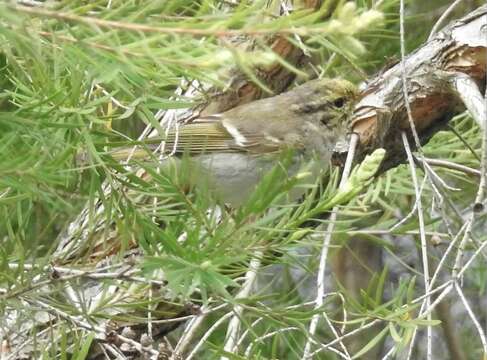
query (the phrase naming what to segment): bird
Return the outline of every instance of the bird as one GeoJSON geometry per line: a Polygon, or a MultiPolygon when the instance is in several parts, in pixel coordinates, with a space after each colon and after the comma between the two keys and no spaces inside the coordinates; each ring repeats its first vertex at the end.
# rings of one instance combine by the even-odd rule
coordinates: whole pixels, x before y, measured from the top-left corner
{"type": "Polygon", "coordinates": [[[198,117],[189,122],[169,129],[164,139],[163,154],[153,152],[161,148],[160,144],[149,144],[131,150],[127,148],[113,150],[110,154],[115,160],[158,161],[160,154],[165,168],[181,167],[184,158],[188,159],[187,168],[196,183],[206,179],[205,183],[223,202],[235,207],[241,205],[250,195],[263,176],[281,161],[283,152],[292,152],[292,160],[287,170],[289,176],[300,174],[312,181],[322,171],[328,169],[333,150],[337,142],[344,139],[349,127],[349,122],[358,93],[357,88],[349,81],[338,78],[321,78],[308,81],[284,93],[250,102],[233,108],[222,113],[198,117]]]}

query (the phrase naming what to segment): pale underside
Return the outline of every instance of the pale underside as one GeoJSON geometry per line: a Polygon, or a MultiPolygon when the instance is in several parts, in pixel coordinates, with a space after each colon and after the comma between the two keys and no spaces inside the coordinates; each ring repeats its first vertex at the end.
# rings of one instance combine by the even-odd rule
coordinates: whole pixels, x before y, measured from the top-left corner
{"type": "MultiPolygon", "coordinates": [[[[247,200],[265,175],[277,166],[284,166],[279,160],[279,154],[268,154],[264,156],[257,156],[250,154],[236,152],[224,153],[202,154],[191,157],[173,157],[164,161],[164,167],[171,166],[178,169],[181,176],[181,168],[188,169],[186,176],[188,181],[212,192],[222,201],[235,207],[241,205],[247,200]]],[[[286,171],[283,176],[293,177],[298,175],[299,181],[295,187],[285,196],[287,201],[293,201],[303,194],[306,188],[314,184],[320,172],[329,168],[329,161],[302,153],[293,155],[291,163],[286,166],[286,171]]]]}

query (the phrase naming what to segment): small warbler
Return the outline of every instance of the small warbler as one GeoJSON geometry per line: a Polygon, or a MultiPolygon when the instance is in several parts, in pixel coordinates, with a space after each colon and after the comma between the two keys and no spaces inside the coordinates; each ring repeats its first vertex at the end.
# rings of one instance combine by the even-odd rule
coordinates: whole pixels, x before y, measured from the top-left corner
{"type": "MultiPolygon", "coordinates": [[[[210,179],[209,183],[224,202],[237,206],[249,195],[265,173],[278,163],[282,150],[293,150],[293,162],[288,171],[293,174],[301,172],[316,176],[319,171],[328,167],[333,150],[338,140],[343,139],[348,129],[348,123],[358,91],[353,84],[341,79],[315,79],[307,82],[285,93],[238,106],[223,113],[197,118],[191,122],[170,130],[165,140],[164,153],[172,153],[176,156],[165,159],[164,163],[177,163],[182,154],[189,154],[193,178],[201,178],[201,169],[210,179]]],[[[126,149],[115,149],[111,155],[118,160],[128,159],[130,153],[132,159],[157,159],[157,154],[147,153],[156,150],[160,145],[148,145],[133,151],[126,149]]]]}

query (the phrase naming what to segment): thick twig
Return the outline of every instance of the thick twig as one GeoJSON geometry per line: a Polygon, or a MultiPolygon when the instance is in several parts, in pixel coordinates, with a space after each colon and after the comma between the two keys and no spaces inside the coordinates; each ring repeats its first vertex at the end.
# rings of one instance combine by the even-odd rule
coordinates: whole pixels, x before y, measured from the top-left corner
{"type": "Polygon", "coordinates": [[[462,101],[474,120],[482,129],[486,129],[485,109],[484,98],[480,92],[477,84],[472,77],[462,73],[456,73],[451,76],[450,80],[452,87],[456,94],[462,101]]]}

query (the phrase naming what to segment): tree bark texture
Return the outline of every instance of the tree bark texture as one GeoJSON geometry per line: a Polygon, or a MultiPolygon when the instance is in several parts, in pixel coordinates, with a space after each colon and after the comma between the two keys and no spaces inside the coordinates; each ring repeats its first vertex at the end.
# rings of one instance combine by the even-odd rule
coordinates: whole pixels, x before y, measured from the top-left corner
{"type": "Polygon", "coordinates": [[[403,94],[403,86],[406,87],[413,122],[421,142],[425,143],[455,115],[464,110],[465,106],[454,88],[454,80],[460,76],[466,76],[474,81],[481,92],[485,92],[487,61],[487,4],[459,20],[454,21],[421,47],[394,66],[369,81],[362,93],[362,98],[357,105],[353,117],[352,130],[360,135],[360,151],[363,155],[381,147],[387,149],[387,155],[382,167],[382,171],[395,166],[406,158],[401,139],[401,132],[405,130],[412,139],[412,134],[405,100],[403,94]],[[406,84],[403,83],[403,73],[406,79],[406,84]]]}

